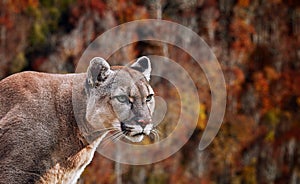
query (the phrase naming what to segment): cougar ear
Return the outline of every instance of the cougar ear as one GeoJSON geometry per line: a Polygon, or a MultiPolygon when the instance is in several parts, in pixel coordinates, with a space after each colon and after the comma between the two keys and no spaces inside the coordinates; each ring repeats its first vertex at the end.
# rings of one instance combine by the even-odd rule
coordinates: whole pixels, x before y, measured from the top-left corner
{"type": "Polygon", "coordinates": [[[87,81],[89,85],[89,86],[94,87],[105,81],[109,75],[112,71],[110,70],[110,66],[105,59],[104,59],[100,57],[94,57],[90,62],[89,66],[87,70],[87,81]]]}
{"type": "Polygon", "coordinates": [[[144,74],[144,75],[149,82],[150,78],[151,68],[151,63],[149,58],[145,56],[143,56],[139,58],[138,57],[137,61],[132,64],[131,65],[130,67],[144,74]]]}

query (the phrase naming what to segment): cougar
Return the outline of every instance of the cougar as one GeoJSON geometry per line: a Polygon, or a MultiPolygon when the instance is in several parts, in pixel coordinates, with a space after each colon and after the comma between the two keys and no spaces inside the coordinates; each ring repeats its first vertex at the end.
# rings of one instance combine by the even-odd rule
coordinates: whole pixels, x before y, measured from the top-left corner
{"type": "Polygon", "coordinates": [[[141,142],[145,136],[153,135],[155,131],[152,121],[152,116],[155,104],[153,96],[154,92],[149,84],[151,68],[149,57],[142,56],[128,66],[110,66],[107,61],[97,56],[91,60],[86,73],[70,74],[50,74],[35,72],[24,72],[12,75],[0,81],[0,183],[10,184],[17,183],[76,183],[84,169],[91,161],[98,146],[105,138],[114,136],[132,142],[141,142]],[[86,135],[94,135],[89,141],[86,135]],[[84,125],[80,129],[79,124],[84,125]]]}

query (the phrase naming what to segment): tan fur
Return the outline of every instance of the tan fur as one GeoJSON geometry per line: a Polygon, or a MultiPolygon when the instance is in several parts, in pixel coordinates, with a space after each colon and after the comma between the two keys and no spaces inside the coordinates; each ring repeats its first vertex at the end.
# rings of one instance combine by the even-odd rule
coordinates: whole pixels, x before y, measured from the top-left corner
{"type": "MultiPolygon", "coordinates": [[[[87,87],[88,76],[86,73],[78,74],[69,74],[63,75],[32,72],[25,72],[13,75],[0,81],[0,183],[6,184],[35,183],[75,183],[85,167],[90,163],[99,144],[106,134],[101,136],[94,137],[87,141],[85,135],[99,127],[108,126],[112,126],[113,121],[119,120],[118,111],[123,111],[120,109],[114,110],[111,105],[113,103],[109,93],[114,92],[107,90],[110,82],[117,79],[119,83],[117,87],[121,86],[132,85],[133,83],[129,81],[134,77],[139,79],[138,85],[142,86],[148,84],[145,78],[140,79],[142,74],[132,69],[126,69],[126,72],[120,72],[121,76],[115,72],[107,77],[108,84],[99,82],[100,86],[87,87]],[[79,129],[77,122],[86,125],[83,129],[79,129]],[[76,99],[75,108],[73,108],[72,97],[76,99]]],[[[137,105],[138,110],[136,111],[140,117],[148,117],[150,112],[144,113],[141,105],[137,105]]],[[[147,95],[145,91],[140,93],[142,97],[147,95]]],[[[115,71],[123,68],[112,69],[115,71]]]]}
{"type": "MultiPolygon", "coordinates": [[[[0,104],[0,161],[1,165],[0,170],[0,183],[32,183],[38,181],[41,183],[48,183],[49,174],[48,170],[53,168],[59,164],[58,174],[60,171],[64,173],[69,172],[84,160],[71,159],[77,157],[81,150],[88,150],[89,145],[81,135],[73,115],[71,94],[72,92],[73,79],[84,86],[85,74],[69,75],[55,75],[30,72],[25,72],[8,77],[0,82],[0,104]]],[[[54,174],[58,181],[62,178],[58,175],[54,174]]]]}

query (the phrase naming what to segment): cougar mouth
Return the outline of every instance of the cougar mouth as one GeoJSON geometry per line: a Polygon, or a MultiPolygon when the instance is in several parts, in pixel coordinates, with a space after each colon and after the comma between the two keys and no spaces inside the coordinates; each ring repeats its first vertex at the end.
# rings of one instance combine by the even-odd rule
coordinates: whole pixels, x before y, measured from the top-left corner
{"type": "Polygon", "coordinates": [[[147,135],[143,132],[139,133],[137,133],[132,136],[133,137],[139,136],[142,135],[147,135]]]}
{"type": "Polygon", "coordinates": [[[142,126],[138,125],[127,125],[123,122],[121,122],[120,125],[121,130],[123,134],[124,134],[127,139],[133,142],[141,142],[146,134],[147,137],[151,132],[152,128],[153,130],[153,125],[151,124],[146,125],[144,128],[142,126]]]}

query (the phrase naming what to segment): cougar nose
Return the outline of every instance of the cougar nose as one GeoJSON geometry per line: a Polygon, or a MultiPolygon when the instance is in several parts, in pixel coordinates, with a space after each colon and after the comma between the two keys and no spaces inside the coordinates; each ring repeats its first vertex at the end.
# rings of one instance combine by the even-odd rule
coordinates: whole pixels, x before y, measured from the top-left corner
{"type": "Polygon", "coordinates": [[[150,123],[151,123],[151,119],[150,118],[148,119],[144,120],[146,119],[140,119],[137,121],[142,128],[145,128],[146,125],[150,123]]]}

